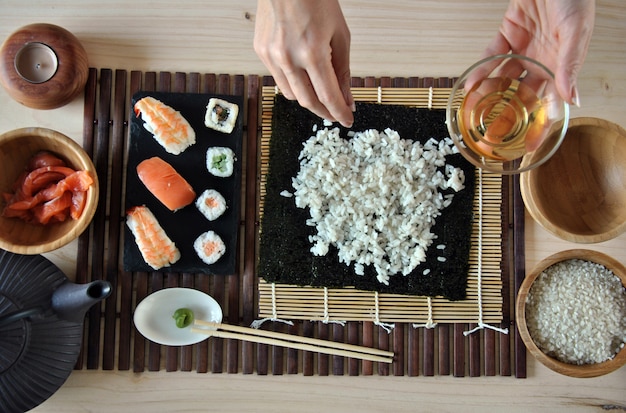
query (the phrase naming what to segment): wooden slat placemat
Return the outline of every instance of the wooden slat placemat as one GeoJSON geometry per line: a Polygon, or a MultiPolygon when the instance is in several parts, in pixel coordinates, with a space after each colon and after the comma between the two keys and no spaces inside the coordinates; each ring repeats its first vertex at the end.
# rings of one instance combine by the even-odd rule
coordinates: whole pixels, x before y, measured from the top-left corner
{"type": "MultiPolygon", "coordinates": [[[[149,294],[160,289],[180,286],[198,289],[212,295],[221,304],[227,323],[247,326],[258,317],[257,281],[255,272],[259,222],[258,191],[261,172],[258,154],[260,143],[260,93],[262,85],[271,85],[271,79],[254,76],[190,73],[146,72],[91,68],[85,91],[84,124],[83,137],[85,150],[92,155],[101,185],[100,204],[90,229],[79,238],[76,278],[77,283],[106,278],[114,287],[111,297],[91,309],[86,318],[83,351],[75,368],[145,371],[192,371],[200,373],[286,374],[321,375],[445,375],[466,376],[495,375],[525,377],[525,348],[513,345],[516,339],[486,329],[466,337],[462,332],[474,327],[473,323],[439,324],[433,329],[414,329],[407,323],[396,323],[396,328],[389,334],[369,321],[351,321],[344,325],[298,320],[291,326],[268,322],[262,328],[393,350],[397,359],[391,366],[252,343],[212,338],[192,346],[172,347],[151,343],[135,330],[132,319],[135,306],[149,294]],[[122,270],[125,177],[131,96],[138,90],[241,95],[244,99],[244,166],[239,250],[236,273],[224,276],[154,272],[129,273],[122,270]]],[[[523,233],[515,229],[523,226],[523,215],[515,201],[520,195],[511,196],[507,178],[503,193],[503,263],[523,262],[523,233]]],[[[450,87],[449,80],[422,78],[400,79],[380,78],[354,78],[354,87],[450,87]]],[[[501,327],[513,327],[514,313],[510,304],[516,287],[523,277],[523,267],[502,265],[504,298],[501,327]]]]}

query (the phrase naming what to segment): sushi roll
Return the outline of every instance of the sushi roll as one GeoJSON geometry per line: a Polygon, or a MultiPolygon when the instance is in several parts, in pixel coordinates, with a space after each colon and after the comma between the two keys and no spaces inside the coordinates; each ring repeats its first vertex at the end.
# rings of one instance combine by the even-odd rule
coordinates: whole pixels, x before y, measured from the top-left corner
{"type": "Polygon", "coordinates": [[[187,120],[179,112],[153,97],[147,96],[136,102],[134,106],[134,111],[137,117],[141,116],[146,130],[153,134],[154,139],[169,153],[176,155],[181,153],[196,142],[196,137],[195,132],[187,120]]]}
{"type": "Polygon", "coordinates": [[[210,265],[216,262],[224,255],[226,248],[224,243],[218,234],[212,231],[207,231],[199,236],[194,243],[194,248],[197,254],[202,261],[210,265]]]}
{"type": "Polygon", "coordinates": [[[167,235],[149,208],[142,206],[131,207],[127,212],[127,225],[134,237],[135,241],[144,260],[152,269],[157,270],[175,263],[180,259],[181,255],[175,244],[167,235]]]}
{"type": "Polygon", "coordinates": [[[231,133],[233,130],[236,123],[239,110],[238,105],[218,98],[211,98],[208,103],[205,118],[205,126],[224,133],[231,133]]]}
{"type": "Polygon", "coordinates": [[[228,177],[232,175],[234,168],[235,154],[230,148],[224,147],[211,147],[207,151],[206,164],[208,171],[215,176],[220,177],[228,177]]]}
{"type": "Polygon", "coordinates": [[[198,209],[209,221],[213,221],[220,217],[227,209],[226,202],[223,196],[217,191],[213,189],[207,189],[196,200],[195,204],[198,209]]]}

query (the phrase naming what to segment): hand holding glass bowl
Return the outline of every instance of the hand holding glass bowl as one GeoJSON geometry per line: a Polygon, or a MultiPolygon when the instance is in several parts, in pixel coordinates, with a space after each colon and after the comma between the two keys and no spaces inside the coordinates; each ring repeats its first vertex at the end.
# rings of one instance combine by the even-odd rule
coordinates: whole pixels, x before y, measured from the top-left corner
{"type": "Polygon", "coordinates": [[[489,57],[479,61],[466,70],[456,82],[449,97],[446,114],[448,130],[460,153],[473,164],[488,171],[504,174],[515,174],[529,170],[543,163],[555,153],[564,138],[568,123],[569,107],[558,94],[552,72],[540,63],[522,55],[508,54],[489,57]]]}

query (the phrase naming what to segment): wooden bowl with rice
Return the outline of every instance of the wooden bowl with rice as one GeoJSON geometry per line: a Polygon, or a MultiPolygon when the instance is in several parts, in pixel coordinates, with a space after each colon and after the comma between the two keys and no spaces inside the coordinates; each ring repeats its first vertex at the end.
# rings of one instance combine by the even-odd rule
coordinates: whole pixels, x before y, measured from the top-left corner
{"type": "Polygon", "coordinates": [[[616,260],[600,252],[581,249],[574,249],[557,253],[541,261],[526,277],[522,283],[516,301],[516,320],[520,335],[529,352],[540,362],[555,372],[572,377],[587,378],[608,374],[626,364],[626,351],[623,346],[626,339],[626,268],[616,260]]]}
{"type": "MultiPolygon", "coordinates": [[[[0,135],[0,192],[4,195],[0,204],[0,248],[14,253],[30,255],[48,252],[59,248],[71,242],[87,229],[95,213],[98,203],[99,188],[97,174],[93,163],[89,156],[77,142],[58,132],[45,128],[29,127],[10,131],[0,135]],[[80,204],[76,197],[72,197],[72,204],[79,204],[82,208],[76,207],[75,217],[70,217],[68,207],[64,210],[68,215],[61,219],[61,211],[54,219],[50,219],[44,224],[16,217],[6,211],[7,205],[12,202],[6,198],[16,193],[16,183],[21,180],[21,176],[29,169],[33,159],[43,151],[52,154],[63,161],[68,170],[64,170],[65,175],[70,175],[70,169],[74,171],[86,171],[91,178],[87,191],[82,191],[80,204]]],[[[49,181],[38,189],[49,188],[49,181]]],[[[61,176],[51,180],[58,183],[61,176]]],[[[33,212],[36,207],[27,208],[33,212]]],[[[23,182],[18,187],[24,188],[23,182]]],[[[60,198],[55,195],[54,199],[60,198]]]]}

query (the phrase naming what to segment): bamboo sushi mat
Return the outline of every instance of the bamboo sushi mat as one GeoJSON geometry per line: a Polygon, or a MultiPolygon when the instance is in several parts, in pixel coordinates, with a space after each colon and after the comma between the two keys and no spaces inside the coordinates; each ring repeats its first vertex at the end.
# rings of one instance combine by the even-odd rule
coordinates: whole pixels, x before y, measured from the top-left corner
{"type": "MultiPolygon", "coordinates": [[[[185,287],[198,289],[214,297],[223,308],[225,324],[249,325],[267,314],[264,287],[257,279],[255,270],[262,197],[261,184],[265,166],[263,159],[265,124],[268,114],[263,107],[263,86],[273,86],[272,79],[267,77],[220,74],[146,72],[91,68],[85,91],[83,145],[94,161],[100,181],[100,204],[89,230],[79,238],[76,274],[77,283],[106,278],[114,286],[112,295],[99,306],[92,307],[86,318],[83,350],[76,365],[77,369],[152,371],[192,371],[200,373],[213,373],[333,375],[482,376],[505,376],[526,377],[526,352],[514,326],[513,297],[524,275],[523,232],[523,210],[516,180],[505,178],[501,187],[500,208],[502,217],[495,226],[500,225],[499,236],[483,245],[500,260],[500,280],[483,278],[483,321],[512,331],[508,335],[486,328],[467,335],[463,333],[477,327],[476,300],[470,302],[472,317],[460,320],[444,316],[445,310],[432,306],[434,328],[414,328],[412,315],[397,322],[390,332],[375,324],[371,317],[365,321],[350,320],[343,324],[313,321],[321,317],[302,317],[290,316],[294,325],[266,322],[261,328],[392,350],[396,353],[391,365],[227,339],[212,338],[191,346],[173,347],[154,344],[137,332],[132,321],[134,309],[147,295],[164,288],[185,287]],[[131,97],[138,90],[237,95],[244,97],[244,127],[241,217],[236,273],[227,276],[158,272],[124,272],[122,262],[124,219],[124,186],[131,97]],[[501,302],[492,308],[491,301],[501,302]]],[[[371,92],[387,94],[388,87],[408,94],[402,99],[418,99],[416,105],[441,105],[453,79],[413,78],[400,79],[367,77],[353,79],[357,100],[371,100],[371,92]]],[[[428,312],[419,298],[407,312],[424,317],[428,312]]],[[[380,297],[380,320],[387,320],[387,297],[380,297]]],[[[335,302],[335,292],[328,291],[328,303],[335,302]]],[[[495,199],[489,208],[499,208],[495,199]]]]}
{"type": "MultiPolygon", "coordinates": [[[[382,294],[350,288],[316,288],[265,282],[259,278],[259,317],[273,319],[299,319],[329,322],[358,321],[373,321],[382,325],[400,322],[405,322],[423,326],[431,326],[440,322],[451,323],[476,322],[501,324],[502,318],[502,282],[501,259],[502,221],[502,175],[476,170],[477,187],[473,207],[475,221],[472,229],[467,292],[467,299],[459,301],[450,301],[441,297],[412,296],[395,294],[382,294]]],[[[372,102],[388,105],[398,104],[422,108],[445,109],[451,88],[404,88],[403,87],[354,87],[353,94],[355,101],[372,102]]],[[[278,89],[266,86],[262,90],[261,177],[259,210],[262,217],[266,178],[269,162],[273,101],[278,89]]]]}

